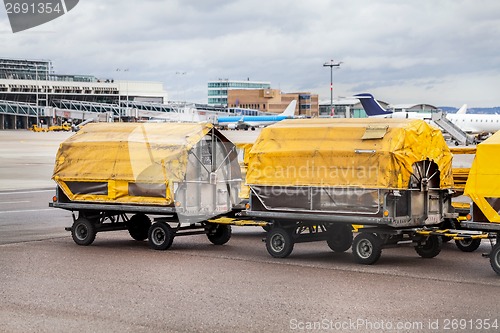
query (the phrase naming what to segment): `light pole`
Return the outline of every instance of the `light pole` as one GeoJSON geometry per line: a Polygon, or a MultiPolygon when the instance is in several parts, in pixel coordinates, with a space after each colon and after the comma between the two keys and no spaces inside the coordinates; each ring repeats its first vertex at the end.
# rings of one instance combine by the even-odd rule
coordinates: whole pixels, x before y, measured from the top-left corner
{"type": "Polygon", "coordinates": [[[38,78],[38,64],[35,63],[35,71],[36,97],[36,104],[35,108],[36,112],[36,122],[37,126],[40,126],[39,112],[38,103],[39,105],[39,100],[38,85],[39,87],[38,78]]]}
{"type": "MultiPolygon", "coordinates": [[[[176,85],[178,89],[179,99],[182,99],[181,96],[181,91],[179,82],[181,82],[180,77],[182,77],[186,75],[188,73],[184,71],[184,72],[177,71],[175,74],[176,74],[176,78],[177,77],[180,79],[176,80],[176,85]]],[[[180,100],[179,102],[183,102],[184,101],[180,100]]]]}
{"type": "MultiPolygon", "coordinates": [[[[34,63],[35,71],[35,90],[36,118],[37,126],[42,124],[39,123],[44,120],[41,116],[46,117],[45,111],[48,106],[49,101],[48,92],[47,88],[42,85],[41,81],[47,81],[50,79],[49,75],[52,69],[51,63],[47,62],[46,64],[40,63],[34,63]],[[44,110],[42,111],[40,104],[43,104],[44,110]],[[43,77],[40,79],[40,75],[43,77]],[[39,94],[42,93],[42,96],[39,94]]],[[[54,111],[54,119],[57,117],[54,111]]]]}
{"type": "Polygon", "coordinates": [[[333,67],[341,68],[340,67],[340,66],[342,62],[334,62],[334,60],[330,60],[330,61],[323,64],[323,67],[330,67],[330,73],[331,71],[330,80],[330,104],[330,114],[331,114],[333,107],[333,67]]]}
{"type": "MultiPolygon", "coordinates": [[[[128,78],[126,81],[126,105],[125,110],[127,111],[128,106],[129,104],[128,99],[129,101],[128,90],[128,78]]],[[[121,122],[121,113],[122,115],[121,108],[121,102],[120,104],[121,98],[121,91],[119,94],[119,104],[118,102],[119,110],[119,122],[121,122]]],[[[116,71],[119,72],[127,72],[130,70],[127,68],[123,69],[119,68],[117,68],[116,71]]]]}

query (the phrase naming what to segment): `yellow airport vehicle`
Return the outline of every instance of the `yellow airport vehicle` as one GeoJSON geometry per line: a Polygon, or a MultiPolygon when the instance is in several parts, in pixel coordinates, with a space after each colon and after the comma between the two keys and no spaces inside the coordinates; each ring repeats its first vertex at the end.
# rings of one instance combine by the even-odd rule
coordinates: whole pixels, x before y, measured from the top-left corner
{"type": "Polygon", "coordinates": [[[212,223],[208,221],[219,216],[230,216],[240,202],[238,195],[240,189],[241,175],[237,159],[235,146],[209,123],[96,123],[86,125],[60,145],[56,158],[53,179],[57,184],[56,194],[50,206],[73,211],[73,226],[66,230],[71,231],[74,242],[80,245],[90,245],[100,231],[128,230],[132,238],[139,240],[147,239],[151,248],[164,251],[170,247],[175,236],[205,234],[212,243],[222,245],[231,238],[231,225],[212,223]],[[148,215],[157,216],[152,224],[148,215]]]}
{"type": "Polygon", "coordinates": [[[64,123],[61,125],[55,125],[49,126],[47,131],[71,131],[71,125],[68,124],[68,123],[64,123]]]}
{"type": "MultiPolygon", "coordinates": [[[[478,249],[483,239],[487,239],[492,240],[496,238],[496,233],[480,229],[471,232],[475,233],[479,233],[480,236],[473,234],[474,238],[469,236],[469,230],[464,230],[469,224],[468,219],[471,218],[471,202],[458,201],[458,198],[451,203],[454,209],[460,216],[456,219],[447,220],[443,227],[453,229],[453,231],[458,233],[458,236],[452,233],[451,236],[443,235],[443,241],[445,241],[453,239],[459,249],[465,252],[472,252],[478,249]]],[[[453,168],[454,188],[454,196],[455,198],[463,195],[467,184],[469,180],[469,176],[471,172],[471,168],[453,168]]],[[[455,155],[476,155],[477,151],[477,147],[451,147],[450,151],[455,155]]],[[[479,226],[475,224],[469,226],[469,229],[479,226]]]]}
{"type": "MultiPolygon", "coordinates": [[[[493,135],[478,145],[474,160],[464,189],[464,194],[472,199],[472,204],[466,220],[460,222],[461,228],[492,233],[498,238],[500,234],[500,171],[500,131],[493,135]]],[[[490,263],[494,271],[500,275],[500,242],[497,241],[489,255],[490,263]]]]}
{"type": "Polygon", "coordinates": [[[441,250],[441,236],[418,233],[418,228],[440,226],[444,220],[457,217],[451,205],[453,178],[451,163],[452,155],[440,131],[420,120],[372,119],[303,119],[285,120],[264,129],[250,151],[246,181],[250,188],[249,203],[241,216],[270,222],[271,228],[266,237],[266,248],[271,256],[282,258],[291,254],[295,243],[326,240],[333,251],[345,251],[351,247],[356,261],[363,264],[374,264],[379,258],[383,248],[411,242],[420,256],[428,258],[436,256],[441,250]],[[352,224],[364,226],[353,241],[352,224]]]}
{"type": "Polygon", "coordinates": [[[30,129],[31,131],[36,132],[46,132],[47,130],[47,128],[39,127],[38,125],[34,124],[30,127],[30,129]]]}
{"type": "Polygon", "coordinates": [[[71,125],[65,123],[61,125],[53,125],[46,128],[44,127],[39,127],[38,125],[34,124],[31,126],[30,130],[36,132],[42,132],[61,131],[71,131],[71,125]]]}

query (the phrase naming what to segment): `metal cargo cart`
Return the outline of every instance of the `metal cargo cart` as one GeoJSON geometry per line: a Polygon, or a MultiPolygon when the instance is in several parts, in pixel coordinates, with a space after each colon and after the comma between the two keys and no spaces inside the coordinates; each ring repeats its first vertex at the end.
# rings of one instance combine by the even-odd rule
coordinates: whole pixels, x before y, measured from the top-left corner
{"type": "Polygon", "coordinates": [[[420,120],[372,119],[313,119],[285,120],[264,129],[250,152],[248,168],[246,179],[251,191],[247,209],[241,212],[241,216],[267,221],[271,227],[266,237],[266,248],[273,257],[287,257],[292,251],[295,243],[325,240],[333,251],[347,251],[351,246],[356,261],[365,264],[375,263],[379,258],[383,248],[408,243],[412,244],[421,257],[435,257],[441,250],[441,237],[435,233],[421,232],[423,227],[440,226],[446,218],[456,217],[451,206],[451,197],[453,184],[452,169],[452,156],[440,131],[420,120]],[[360,224],[364,226],[353,241],[352,224],[360,224]]]}
{"type": "Polygon", "coordinates": [[[203,233],[213,244],[224,244],[231,236],[231,225],[210,223],[209,219],[222,215],[231,216],[234,207],[239,204],[238,193],[240,189],[241,177],[235,146],[210,124],[204,123],[122,123],[118,124],[101,123],[86,125],[77,133],[62,143],[57,154],[53,177],[58,187],[51,206],[73,211],[73,225],[68,229],[77,245],[90,245],[100,231],[128,230],[132,238],[139,240],[147,239],[153,249],[163,250],[169,248],[175,236],[203,233]],[[148,215],[156,216],[153,223],[148,215]]]}
{"type": "Polygon", "coordinates": [[[490,263],[494,271],[500,275],[500,242],[497,241],[500,234],[500,168],[500,133],[499,131],[483,142],[477,145],[476,154],[465,185],[464,194],[472,199],[472,203],[466,220],[460,222],[461,228],[488,233],[491,241],[492,249],[489,255],[490,263]],[[492,240],[496,238],[496,245],[492,240]]]}

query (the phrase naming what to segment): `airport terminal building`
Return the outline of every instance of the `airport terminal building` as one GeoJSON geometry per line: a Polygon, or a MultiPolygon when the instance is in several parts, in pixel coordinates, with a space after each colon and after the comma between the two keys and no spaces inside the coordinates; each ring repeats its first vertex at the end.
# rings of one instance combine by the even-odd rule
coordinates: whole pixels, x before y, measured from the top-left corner
{"type": "Polygon", "coordinates": [[[270,82],[259,81],[241,80],[218,79],[218,80],[208,82],[208,105],[228,106],[228,95],[230,91],[235,90],[249,90],[268,89],[272,88],[270,82]]]}
{"type": "Polygon", "coordinates": [[[276,114],[282,113],[292,100],[296,100],[297,104],[296,108],[295,115],[300,116],[314,117],[318,116],[318,95],[306,92],[283,93],[278,89],[255,89],[251,90],[243,89],[235,89],[228,91],[228,95],[227,99],[228,103],[228,107],[233,108],[239,107],[244,108],[254,109],[262,112],[276,114]]]}
{"type": "Polygon", "coordinates": [[[318,95],[307,92],[282,93],[279,89],[273,89],[270,82],[262,81],[219,79],[208,82],[208,104],[222,106],[232,109],[236,109],[240,108],[254,110],[258,113],[271,114],[279,113],[283,112],[293,99],[297,101],[297,105],[295,114],[298,115],[312,117],[319,115],[318,95]]]}
{"type": "Polygon", "coordinates": [[[125,119],[132,116],[136,109],[134,106],[141,104],[161,105],[167,102],[167,95],[161,82],[148,82],[117,80],[113,78],[100,78],[90,75],[67,75],[54,73],[52,62],[47,60],[2,59],[0,61],[0,129],[14,129],[29,128],[33,124],[53,124],[62,119],[74,118],[82,121],[90,113],[97,113],[101,116],[112,116],[117,113],[125,119]]]}

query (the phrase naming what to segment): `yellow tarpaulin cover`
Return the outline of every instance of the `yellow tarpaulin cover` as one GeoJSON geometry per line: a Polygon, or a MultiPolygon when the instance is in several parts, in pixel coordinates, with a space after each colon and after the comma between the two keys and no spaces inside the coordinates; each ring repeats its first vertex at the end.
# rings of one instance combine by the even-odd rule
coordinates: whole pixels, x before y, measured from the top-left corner
{"type": "Polygon", "coordinates": [[[57,154],[53,177],[69,199],[74,201],[87,200],[101,202],[152,204],[170,205],[173,201],[173,183],[184,180],[188,158],[188,151],[214,127],[209,123],[97,123],[86,125],[77,133],[62,143],[57,154]],[[133,190],[139,195],[129,195],[133,190]],[[147,195],[154,191],[156,195],[147,195]],[[95,183],[95,190],[91,189],[95,183]],[[79,187],[85,190],[79,191],[79,187]]]}
{"type": "Polygon", "coordinates": [[[440,131],[421,120],[368,118],[370,119],[303,119],[285,120],[263,129],[259,137],[250,152],[248,170],[246,178],[249,185],[286,186],[327,186],[407,189],[413,169],[413,163],[427,159],[433,160],[437,164],[440,171],[440,188],[449,188],[453,187],[452,166],[452,155],[440,131]]]}
{"type": "Polygon", "coordinates": [[[485,198],[500,198],[500,132],[497,132],[485,141],[477,145],[476,155],[471,168],[469,174],[465,187],[464,194],[470,197],[476,204],[490,222],[495,222],[500,223],[500,216],[485,198]]]}

